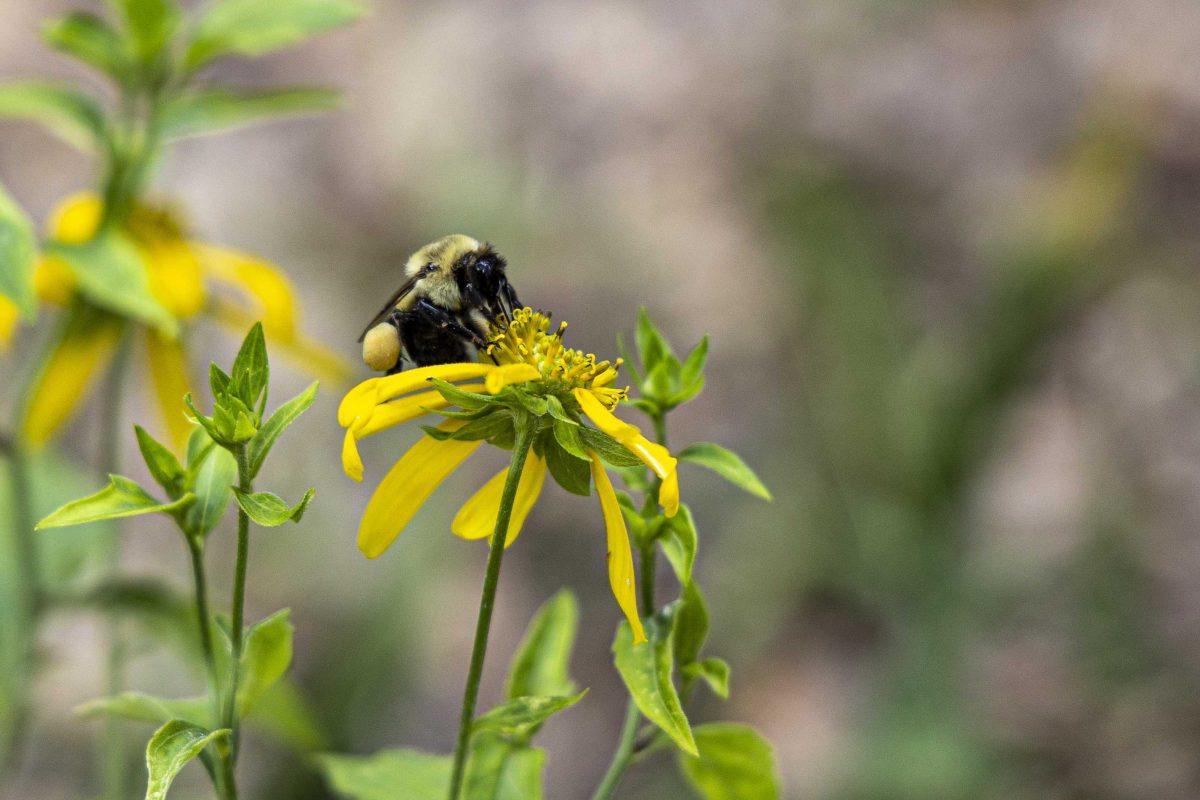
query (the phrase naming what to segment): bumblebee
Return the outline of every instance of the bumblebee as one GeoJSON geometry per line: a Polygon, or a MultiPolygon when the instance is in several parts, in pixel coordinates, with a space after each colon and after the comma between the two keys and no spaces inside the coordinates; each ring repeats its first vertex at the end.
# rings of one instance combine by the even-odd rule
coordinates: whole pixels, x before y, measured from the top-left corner
{"type": "Polygon", "coordinates": [[[373,370],[394,374],[402,370],[406,360],[417,366],[423,366],[472,360],[473,351],[485,347],[490,326],[497,318],[510,316],[521,304],[506,274],[507,263],[490,245],[460,234],[444,237],[423,247],[409,258],[404,268],[404,281],[359,337],[363,347],[363,361],[373,370]]]}

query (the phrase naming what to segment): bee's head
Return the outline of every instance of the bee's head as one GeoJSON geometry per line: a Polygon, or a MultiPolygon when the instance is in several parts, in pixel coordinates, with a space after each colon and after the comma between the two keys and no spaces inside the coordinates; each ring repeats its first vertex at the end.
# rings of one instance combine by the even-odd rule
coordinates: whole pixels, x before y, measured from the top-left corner
{"type": "Polygon", "coordinates": [[[506,263],[502,256],[495,252],[489,244],[485,243],[480,247],[463,255],[460,262],[456,267],[456,278],[466,301],[474,300],[474,305],[484,305],[492,299],[498,297],[506,281],[506,263]],[[479,297],[468,299],[465,295],[477,293],[479,297]]]}
{"type": "Polygon", "coordinates": [[[408,261],[405,268],[406,276],[417,281],[414,296],[426,297],[439,305],[456,311],[462,306],[461,281],[458,276],[462,259],[483,247],[477,240],[459,233],[443,237],[418,250],[408,261]]]}

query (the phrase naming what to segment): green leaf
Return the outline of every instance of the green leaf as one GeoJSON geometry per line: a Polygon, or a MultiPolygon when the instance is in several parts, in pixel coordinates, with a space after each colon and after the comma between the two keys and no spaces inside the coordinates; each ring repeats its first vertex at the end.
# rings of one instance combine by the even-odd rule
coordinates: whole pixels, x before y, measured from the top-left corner
{"type": "Polygon", "coordinates": [[[70,526],[102,520],[121,518],[159,512],[171,514],[192,504],[196,498],[189,493],[170,503],[164,503],[150,495],[135,482],[120,475],[109,475],[110,485],[92,495],[67,503],[39,522],[36,526],[37,530],[70,526]]]}
{"type": "Polygon", "coordinates": [[[559,445],[556,438],[549,430],[540,436],[540,446],[550,473],[554,480],[567,491],[580,496],[589,496],[591,492],[591,473],[590,462],[582,460],[570,454],[559,445]]]}
{"type": "Polygon", "coordinates": [[[211,743],[228,738],[231,730],[223,729],[212,732],[183,720],[171,720],[156,732],[147,744],[146,761],[149,775],[146,800],[165,800],[169,787],[177,775],[187,763],[200,754],[203,749],[211,743]]]}
{"type": "Polygon", "coordinates": [[[97,151],[106,138],[106,120],[100,105],[88,95],[66,85],[33,81],[27,82],[9,82],[0,84],[0,117],[12,117],[38,122],[65,142],[85,152],[97,151]]]}
{"type": "Polygon", "coordinates": [[[492,709],[475,719],[472,726],[472,732],[492,731],[507,736],[524,737],[551,716],[578,703],[587,693],[586,689],[576,694],[565,696],[526,696],[514,698],[492,709]]]}
{"type": "Polygon", "coordinates": [[[614,467],[620,468],[641,466],[642,462],[612,437],[596,429],[581,425],[580,432],[586,446],[597,453],[603,461],[614,467]]]}
{"type": "Polygon", "coordinates": [[[260,398],[265,402],[267,389],[269,382],[269,365],[262,323],[257,321],[247,333],[230,370],[230,381],[225,394],[240,400],[247,411],[251,411],[259,404],[260,398]]]}
{"type": "Polygon", "coordinates": [[[223,132],[287,116],[308,115],[336,108],[339,101],[339,93],[333,90],[316,88],[287,88],[247,93],[224,89],[211,89],[182,95],[167,105],[163,112],[162,128],[164,137],[177,139],[192,136],[223,132]]]}
{"type": "Polygon", "coordinates": [[[231,485],[237,480],[237,463],[233,455],[222,447],[214,446],[202,430],[199,436],[195,432],[189,440],[189,469],[195,473],[192,491],[197,498],[196,502],[187,512],[184,519],[185,530],[192,536],[203,537],[210,533],[220,521],[228,505],[232,493],[231,485]],[[192,443],[208,440],[207,450],[199,449],[192,454],[192,443]]]}
{"type": "Polygon", "coordinates": [[[673,602],[643,622],[648,642],[634,646],[632,639],[632,632],[627,621],[621,621],[613,647],[616,666],[632,697],[642,714],[664,731],[683,751],[693,755],[697,754],[696,745],[673,682],[674,659],[672,646],[672,624],[677,605],[673,602]]]}
{"type": "Polygon", "coordinates": [[[699,752],[698,758],[677,754],[679,769],[704,800],[777,800],[780,796],[780,780],[773,750],[769,743],[751,727],[732,723],[715,723],[698,726],[694,732],[699,752]]]}
{"type": "Polygon", "coordinates": [[[308,505],[315,493],[315,488],[310,488],[295,506],[289,507],[285,501],[270,492],[247,493],[234,486],[233,491],[238,504],[257,524],[267,527],[278,526],[290,520],[299,523],[308,505]]]}
{"type": "Polygon", "coordinates": [[[635,335],[635,339],[644,372],[649,376],[662,362],[665,357],[671,354],[671,349],[669,344],[651,320],[646,309],[642,306],[639,310],[635,335]]]}
{"type": "Polygon", "coordinates": [[[96,305],[119,315],[155,327],[171,338],[177,334],[178,324],[174,316],[163,307],[151,294],[148,285],[146,267],[136,247],[122,234],[110,233],[81,244],[68,244],[52,241],[44,246],[47,253],[60,257],[68,264],[78,281],[78,290],[96,305]]]}
{"type": "Polygon", "coordinates": [[[691,511],[685,504],[681,504],[678,512],[674,517],[665,520],[659,542],[681,585],[686,585],[691,582],[693,569],[697,550],[697,535],[691,511]]]}
{"type": "Polygon", "coordinates": [[[497,734],[487,732],[472,736],[467,764],[463,800],[539,800],[543,798],[542,779],[545,757],[543,750],[512,742],[497,734]]]}
{"type": "Polygon", "coordinates": [[[87,12],[75,11],[48,22],[43,29],[43,38],[52,47],[98,69],[120,82],[128,72],[129,66],[119,33],[102,18],[87,12]]]}
{"type": "Polygon", "coordinates": [[[2,186],[0,186],[0,295],[9,298],[23,316],[31,319],[36,316],[37,302],[33,282],[33,275],[37,252],[37,242],[31,222],[23,210],[2,186]]]}
{"type": "Polygon", "coordinates": [[[103,716],[114,716],[129,720],[157,724],[176,719],[203,726],[210,724],[212,713],[211,701],[206,697],[174,699],[161,698],[139,692],[131,691],[86,702],[76,707],[73,713],[83,718],[103,716]]]}
{"type": "Polygon", "coordinates": [[[444,800],[449,785],[452,765],[450,757],[433,755],[414,750],[385,750],[368,757],[336,755],[318,755],[317,763],[332,791],[352,800],[444,800]]]}
{"type": "Polygon", "coordinates": [[[729,699],[729,683],[730,669],[728,663],[719,658],[711,657],[702,661],[685,664],[680,670],[685,680],[685,684],[698,678],[704,680],[716,695],[722,699],[729,699]]]}
{"type": "Polygon", "coordinates": [[[294,682],[285,678],[277,682],[255,700],[247,720],[281,742],[300,752],[309,752],[328,747],[328,741],[313,710],[294,682]]]}
{"type": "Polygon", "coordinates": [[[708,468],[748,493],[766,500],[772,500],[771,493],[742,459],[731,451],[713,443],[702,442],[688,446],[677,454],[677,459],[708,468]]]}
{"type": "Polygon", "coordinates": [[[674,605],[679,606],[675,614],[672,639],[676,661],[681,665],[686,665],[697,661],[709,633],[709,615],[706,603],[698,587],[693,580],[683,586],[682,596],[674,605]]]}
{"type": "Polygon", "coordinates": [[[273,445],[282,433],[312,405],[318,389],[318,382],[313,382],[302,392],[276,409],[261,427],[247,446],[249,470],[251,479],[257,475],[273,445]]]}
{"type": "Polygon", "coordinates": [[[466,391],[452,384],[437,378],[432,378],[429,382],[433,385],[434,389],[440,393],[446,401],[467,410],[479,410],[493,403],[493,396],[466,391]]]}
{"type": "Polygon", "coordinates": [[[709,339],[706,334],[697,345],[689,354],[681,366],[679,375],[681,386],[686,387],[698,381],[703,382],[704,372],[709,349],[709,339]]]}
{"type": "Polygon", "coordinates": [[[569,664],[579,620],[578,604],[573,594],[564,588],[541,607],[530,624],[517,650],[509,669],[509,675],[506,687],[506,696],[510,699],[528,695],[565,695],[574,692],[576,685],[569,675],[569,664]]]}
{"type": "Polygon", "coordinates": [[[152,437],[148,432],[139,425],[134,425],[135,431],[140,451],[148,470],[157,483],[173,498],[178,497],[183,491],[186,481],[186,472],[173,453],[165,446],[152,437]]]}
{"type": "Polygon", "coordinates": [[[231,378],[228,373],[224,372],[217,364],[210,362],[209,375],[210,385],[210,389],[214,398],[219,398],[226,395],[231,378]]]}
{"type": "Polygon", "coordinates": [[[141,58],[148,61],[158,55],[176,28],[180,18],[179,8],[174,0],[116,0],[115,4],[121,11],[127,28],[130,33],[136,51],[141,58]]]}
{"type": "Polygon", "coordinates": [[[202,17],[186,52],[185,63],[190,68],[196,68],[214,58],[229,55],[256,57],[297,44],[315,35],[353,21],[362,14],[361,7],[349,0],[218,0],[202,17]]]}
{"type": "Polygon", "coordinates": [[[284,676],[292,661],[294,628],[290,621],[290,609],[283,609],[247,629],[241,663],[238,696],[239,715],[244,715],[250,712],[256,701],[284,676]]]}
{"type": "MultiPolygon", "coordinates": [[[[455,440],[471,441],[482,440],[491,440],[502,437],[511,437],[513,429],[512,417],[510,412],[503,410],[493,410],[469,421],[461,427],[453,431],[446,431],[430,426],[421,426],[427,435],[440,441],[455,440]]],[[[470,412],[471,417],[481,412],[470,412]]]]}
{"type": "Polygon", "coordinates": [[[565,451],[576,458],[586,462],[591,461],[581,434],[581,426],[573,422],[567,422],[556,419],[553,425],[553,432],[554,438],[565,451]]]}

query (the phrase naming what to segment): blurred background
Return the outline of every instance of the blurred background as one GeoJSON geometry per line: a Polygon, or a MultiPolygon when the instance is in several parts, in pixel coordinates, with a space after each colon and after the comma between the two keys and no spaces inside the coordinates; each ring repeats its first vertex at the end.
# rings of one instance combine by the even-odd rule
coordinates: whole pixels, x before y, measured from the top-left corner
{"type": "MultiPolygon", "coordinates": [[[[292,54],[219,69],[233,83],[334,83],[346,92],[342,112],[181,144],[160,174],[160,190],[185,208],[197,235],[267,256],[287,268],[305,305],[307,330],[356,362],[355,336],[397,283],[401,262],[422,243],[453,231],[491,240],[507,256],[522,299],[570,321],[569,343],[607,355],[644,304],[680,350],[713,335],[708,389],[671,419],[673,443],[713,440],[738,450],[776,493],[773,505],[746,497],[708,473],[685,471],[683,489],[702,533],[698,570],[714,616],[712,651],[733,665],[732,700],[693,705],[691,719],[752,722],[776,745],[788,798],[1191,798],[1200,796],[1200,314],[1200,6],[1190,0],[875,0],[732,3],[536,2],[376,2],[369,17],[292,54]]],[[[364,485],[342,476],[334,411],[342,389],[329,385],[271,463],[270,486],[288,497],[316,484],[317,500],[301,526],[258,531],[250,560],[252,617],[289,605],[297,626],[296,677],[331,750],[362,753],[397,745],[451,749],[486,549],[448,535],[455,504],[500,466],[480,457],[455,476],[385,557],[369,563],[354,548],[355,525],[374,483],[415,430],[366,442],[364,485]]],[[[617,738],[625,696],[608,651],[618,614],[607,588],[598,508],[550,489],[505,564],[482,702],[498,698],[504,666],[535,608],[563,585],[580,594],[584,617],[573,671],[590,696],[546,727],[548,798],[585,798],[601,777],[617,738]]],[[[74,720],[71,707],[101,693],[102,625],[85,613],[50,620],[32,744],[19,797],[84,797],[98,723],[74,720]]],[[[93,180],[86,161],[33,126],[0,123],[0,178],[36,218],[93,180]]],[[[39,44],[39,21],[73,3],[4,0],[0,77],[83,74],[39,44]]],[[[301,757],[258,734],[242,759],[250,796],[266,798],[328,797],[301,757]]],[[[188,585],[185,548],[162,522],[138,520],[124,537],[126,571],[188,585]]],[[[131,685],[165,694],[196,690],[169,653],[149,648],[135,660],[131,685]]],[[[628,774],[622,798],[689,797],[662,758],[628,774]]],[[[228,586],[232,531],[214,533],[215,585],[228,586]]],[[[201,329],[199,351],[227,361],[235,345],[223,332],[201,329]]],[[[94,453],[86,414],[62,440],[70,456],[94,453]]],[[[303,373],[274,369],[277,398],[303,387],[303,373]]],[[[192,769],[173,796],[207,797],[201,770],[192,769]]],[[[128,421],[156,419],[134,391],[128,421]]]]}

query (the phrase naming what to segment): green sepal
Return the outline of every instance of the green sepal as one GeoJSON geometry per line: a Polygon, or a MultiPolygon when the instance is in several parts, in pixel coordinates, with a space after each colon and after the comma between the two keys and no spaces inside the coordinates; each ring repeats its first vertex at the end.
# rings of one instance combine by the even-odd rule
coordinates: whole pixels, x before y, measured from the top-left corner
{"type": "Polygon", "coordinates": [[[431,378],[430,382],[446,401],[469,411],[476,411],[492,404],[494,399],[492,396],[463,390],[453,384],[437,378],[431,378]]]}
{"type": "Polygon", "coordinates": [[[165,800],[170,786],[177,775],[187,763],[197,756],[210,744],[223,743],[232,734],[229,729],[210,731],[186,721],[177,719],[167,723],[150,738],[146,751],[146,760],[148,771],[148,783],[145,800],[165,800]]]}
{"type": "Polygon", "coordinates": [[[166,105],[163,111],[162,129],[164,138],[173,139],[224,132],[287,116],[312,114],[336,108],[338,104],[339,93],[328,89],[299,87],[250,92],[237,91],[222,88],[197,91],[179,96],[166,105]]]}
{"type": "Polygon", "coordinates": [[[710,657],[703,660],[686,664],[681,667],[681,674],[685,687],[697,679],[702,679],[720,699],[729,699],[729,688],[730,668],[727,662],[719,658],[710,657]]]}
{"type": "Polygon", "coordinates": [[[277,408],[262,425],[247,446],[247,452],[250,477],[254,478],[260,470],[271,448],[281,434],[313,404],[318,388],[318,382],[313,382],[301,393],[277,408]]]}
{"type": "Polygon", "coordinates": [[[123,82],[128,76],[130,65],[119,33],[105,20],[89,12],[75,11],[47,22],[42,31],[43,38],[48,45],[97,69],[119,82],[123,82]]]}
{"type": "Polygon", "coordinates": [[[6,297],[14,304],[21,315],[31,320],[36,317],[37,301],[33,281],[33,276],[37,253],[37,241],[32,224],[25,212],[0,184],[0,296],[6,297]]]}
{"type": "Polygon", "coordinates": [[[79,150],[90,153],[101,149],[107,139],[107,122],[101,106],[92,97],[64,84],[41,81],[24,81],[0,83],[0,117],[18,118],[40,123],[53,134],[79,150]]]}
{"type": "Polygon", "coordinates": [[[556,421],[571,426],[578,426],[580,423],[569,414],[557,396],[551,394],[545,396],[547,404],[547,411],[556,421]]]}
{"type": "Polygon", "coordinates": [[[154,479],[172,499],[178,498],[183,492],[187,482],[187,473],[174,454],[139,425],[134,425],[135,434],[141,454],[149,472],[154,479]]]}
{"type": "Polygon", "coordinates": [[[190,492],[171,502],[164,503],[150,495],[138,483],[119,475],[109,474],[109,486],[92,495],[69,502],[38,522],[34,529],[41,530],[76,525],[91,522],[155,513],[174,515],[194,502],[196,497],[190,492]]]}
{"type": "Polygon", "coordinates": [[[555,440],[568,454],[585,461],[591,461],[581,433],[582,427],[576,423],[563,421],[555,418],[552,428],[555,440]]]}
{"type": "Polygon", "coordinates": [[[591,473],[590,462],[573,456],[559,445],[555,435],[548,430],[539,435],[539,446],[550,474],[558,484],[568,492],[581,496],[589,496],[591,492],[591,473]]]}
{"type": "Polygon", "coordinates": [[[258,492],[252,493],[244,492],[237,487],[231,487],[238,504],[246,514],[258,524],[265,527],[276,527],[288,521],[299,523],[315,492],[315,488],[309,488],[297,504],[290,507],[282,499],[270,492],[258,492]]]}
{"type": "Polygon", "coordinates": [[[695,756],[697,751],[690,726],[673,682],[674,660],[672,630],[678,603],[672,603],[643,621],[648,641],[634,646],[632,632],[627,620],[620,623],[613,647],[615,664],[632,698],[644,716],[664,731],[681,750],[695,756]]]}
{"type": "Polygon", "coordinates": [[[586,695],[589,690],[585,689],[577,694],[564,696],[523,696],[512,699],[476,718],[472,724],[472,733],[491,732],[523,739],[551,716],[576,704],[586,695]]]}
{"type": "Polygon", "coordinates": [[[682,461],[699,465],[711,470],[748,493],[766,500],[772,500],[772,495],[750,467],[736,454],[729,450],[713,443],[703,442],[690,445],[677,454],[677,458],[682,461]]]}
{"type": "Polygon", "coordinates": [[[585,426],[580,426],[580,433],[586,447],[598,454],[605,463],[617,468],[622,468],[638,466],[643,463],[635,455],[631,453],[612,437],[599,430],[585,426]]]}
{"type": "Polygon", "coordinates": [[[778,800],[781,794],[779,772],[772,746],[756,731],[748,726],[731,723],[712,723],[698,726],[694,732],[699,753],[696,758],[677,753],[677,763],[682,774],[703,800],[778,800]]]}
{"type": "Polygon", "coordinates": [[[210,388],[213,398],[220,398],[226,395],[231,378],[230,375],[223,370],[214,362],[210,362],[209,373],[210,388]]]}
{"type": "Polygon", "coordinates": [[[441,430],[431,426],[421,426],[427,435],[440,441],[453,440],[475,441],[480,440],[490,440],[496,437],[511,436],[513,429],[512,415],[507,411],[496,409],[469,421],[464,425],[456,430],[452,431],[441,430]]]}

